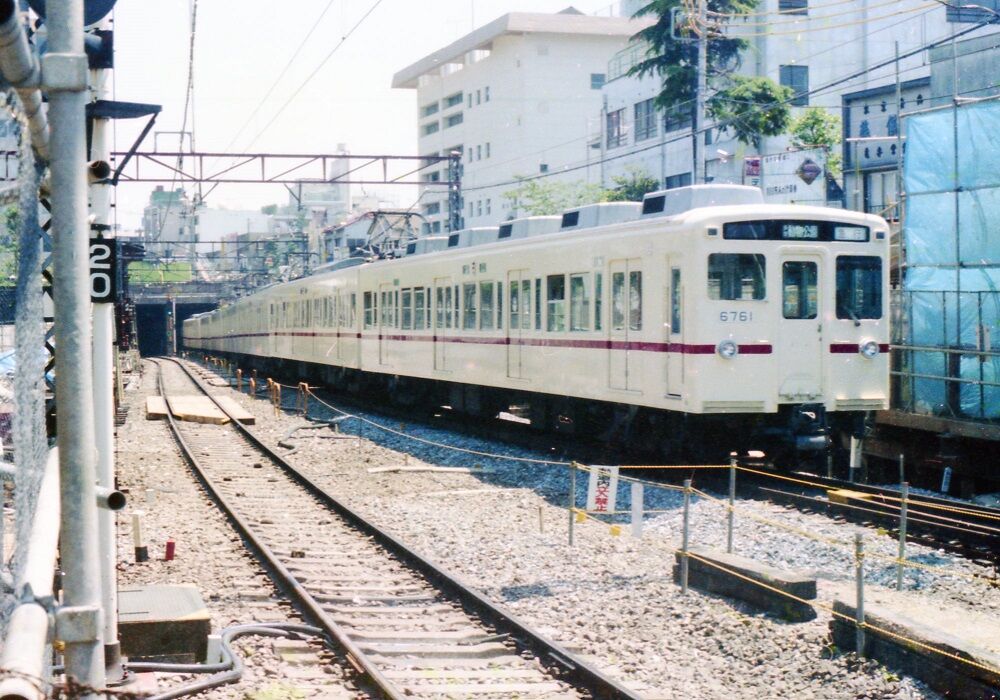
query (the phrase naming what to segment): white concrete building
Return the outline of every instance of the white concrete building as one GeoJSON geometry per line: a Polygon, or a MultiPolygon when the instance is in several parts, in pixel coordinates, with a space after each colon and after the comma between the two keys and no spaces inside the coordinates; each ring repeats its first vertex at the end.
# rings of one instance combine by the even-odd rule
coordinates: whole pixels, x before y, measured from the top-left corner
{"type": "MultiPolygon", "coordinates": [[[[889,3],[867,0],[833,4],[808,0],[762,0],[756,15],[730,19],[725,32],[744,37],[751,45],[744,54],[740,73],[768,77],[795,90],[793,117],[809,106],[819,106],[841,116],[844,95],[895,82],[895,51],[898,43],[900,80],[904,83],[930,75],[927,46],[990,19],[988,11],[956,10],[943,4],[928,5],[918,0],[889,3]]],[[[629,78],[626,71],[644,57],[644,45],[629,45],[609,60],[599,143],[602,155],[601,183],[610,187],[612,177],[637,166],[670,187],[705,181],[761,185],[770,200],[815,203],[822,194],[816,183],[808,185],[794,173],[799,164],[786,162],[789,158],[814,159],[814,154],[789,154],[787,135],[763,139],[759,151],[713,129],[705,153],[705,172],[693,178],[689,114],[667,118],[651,105],[660,88],[660,77],[629,78]],[[783,174],[769,177],[768,168],[780,167],[783,174]]],[[[624,0],[621,13],[631,13],[645,3],[640,0],[624,0]]],[[[967,37],[996,32],[995,26],[973,30],[967,37]]],[[[849,207],[856,199],[848,196],[849,207]]]]}
{"type": "MultiPolygon", "coordinates": [[[[626,45],[629,39],[643,25],[624,17],[594,17],[569,8],[558,14],[508,13],[396,73],[392,87],[417,90],[418,153],[425,156],[462,152],[463,227],[493,225],[514,215],[503,193],[512,189],[515,177],[568,171],[558,176],[570,180],[588,180],[587,160],[596,160],[588,137],[596,131],[608,58],[626,45]]],[[[426,234],[448,231],[448,196],[444,188],[425,188],[420,209],[427,218],[426,234]]],[[[445,164],[428,176],[432,179],[447,180],[445,164]]]]}

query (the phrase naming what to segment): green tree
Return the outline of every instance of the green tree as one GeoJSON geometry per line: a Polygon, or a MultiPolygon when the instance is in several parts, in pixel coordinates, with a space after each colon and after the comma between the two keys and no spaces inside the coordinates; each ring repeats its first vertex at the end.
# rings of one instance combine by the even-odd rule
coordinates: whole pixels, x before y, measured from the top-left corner
{"type": "Polygon", "coordinates": [[[835,177],[840,174],[841,156],[833,148],[841,143],[842,137],[841,118],[819,107],[809,107],[800,116],[792,120],[789,130],[792,145],[797,148],[823,148],[828,156],[826,165],[828,172],[835,177]]]}
{"type": "Polygon", "coordinates": [[[615,186],[606,192],[606,201],[641,201],[644,195],[660,189],[660,182],[641,168],[632,166],[628,168],[626,174],[614,176],[611,178],[615,186]]]}
{"type": "Polygon", "coordinates": [[[0,281],[5,283],[16,278],[20,220],[19,211],[16,206],[10,206],[3,210],[3,220],[4,224],[0,233],[0,281]]]}
{"type": "MultiPolygon", "coordinates": [[[[763,77],[753,78],[736,74],[741,64],[741,52],[749,46],[747,40],[724,35],[714,23],[723,21],[717,18],[711,25],[700,29],[708,38],[706,80],[709,92],[706,96],[706,114],[718,122],[721,131],[732,130],[734,136],[743,143],[758,146],[761,138],[785,133],[790,116],[787,100],[793,95],[791,90],[763,77]]],[[[652,16],[656,21],[635,35],[632,40],[644,42],[648,48],[645,58],[630,69],[628,75],[636,76],[655,75],[662,79],[661,90],[656,98],[656,106],[671,112],[694,111],[697,82],[698,42],[684,39],[697,37],[692,29],[679,29],[688,37],[675,38],[671,25],[673,12],[690,6],[681,0],[653,0],[635,12],[637,17],[652,16]]],[[[753,12],[760,0],[706,0],[709,17],[720,18],[753,12]]]]}
{"type": "Polygon", "coordinates": [[[607,200],[607,193],[599,185],[587,183],[581,180],[569,182],[535,178],[531,179],[519,177],[519,184],[516,188],[503,193],[503,197],[510,201],[512,211],[519,216],[530,216],[559,214],[566,208],[607,200]]]}

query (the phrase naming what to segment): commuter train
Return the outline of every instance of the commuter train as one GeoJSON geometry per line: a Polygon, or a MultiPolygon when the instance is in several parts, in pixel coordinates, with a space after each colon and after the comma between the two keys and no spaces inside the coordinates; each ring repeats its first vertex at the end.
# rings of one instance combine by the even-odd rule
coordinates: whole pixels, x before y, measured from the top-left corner
{"type": "Polygon", "coordinates": [[[888,224],[879,217],[839,209],[763,203],[758,188],[703,184],[648,194],[641,203],[602,203],[569,210],[558,216],[522,218],[494,228],[467,229],[446,236],[421,238],[388,259],[349,257],[305,278],[274,285],[215,311],[185,320],[182,336],[186,349],[237,357],[247,364],[357,391],[382,391],[400,405],[422,401],[483,417],[510,410],[530,418],[531,425],[641,445],[679,460],[743,449],[822,451],[833,433],[855,433],[866,412],[887,408],[889,395],[888,224]]]}

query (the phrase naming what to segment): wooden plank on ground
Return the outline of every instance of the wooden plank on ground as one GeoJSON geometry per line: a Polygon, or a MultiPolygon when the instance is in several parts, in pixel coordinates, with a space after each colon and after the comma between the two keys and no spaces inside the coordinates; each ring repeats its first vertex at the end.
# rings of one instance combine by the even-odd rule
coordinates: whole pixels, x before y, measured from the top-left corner
{"type": "Polygon", "coordinates": [[[240,423],[246,425],[255,425],[255,416],[247,410],[231,397],[227,396],[218,396],[214,397],[222,407],[240,423]]]}
{"type": "Polygon", "coordinates": [[[221,425],[229,422],[229,418],[215,405],[209,397],[201,396],[185,396],[172,396],[166,397],[170,410],[177,419],[192,422],[221,425]]]}
{"type": "Polygon", "coordinates": [[[371,474],[380,473],[400,473],[404,472],[408,473],[423,472],[446,473],[462,474],[481,473],[486,470],[475,468],[451,467],[419,466],[387,466],[370,468],[366,471],[371,474]]]}
{"type": "Polygon", "coordinates": [[[149,396],[146,400],[146,420],[158,420],[166,418],[168,413],[167,404],[163,397],[159,396],[149,396]]]}

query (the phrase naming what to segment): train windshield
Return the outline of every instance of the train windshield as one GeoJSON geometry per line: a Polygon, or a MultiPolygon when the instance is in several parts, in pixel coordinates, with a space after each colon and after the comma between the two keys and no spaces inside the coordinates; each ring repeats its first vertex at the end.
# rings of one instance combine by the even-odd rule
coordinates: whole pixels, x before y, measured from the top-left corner
{"type": "Polygon", "coordinates": [[[870,240],[870,229],[866,226],[841,223],[817,221],[783,220],[760,220],[756,221],[734,222],[723,224],[723,238],[733,240],[788,240],[866,242],[870,240]]]}
{"type": "Polygon", "coordinates": [[[857,321],[861,319],[878,319],[882,317],[882,260],[875,256],[838,256],[836,263],[836,278],[837,282],[836,303],[837,318],[857,321]]]}

